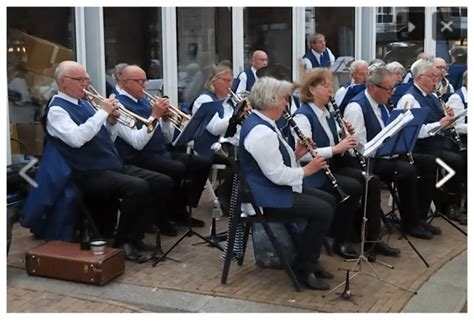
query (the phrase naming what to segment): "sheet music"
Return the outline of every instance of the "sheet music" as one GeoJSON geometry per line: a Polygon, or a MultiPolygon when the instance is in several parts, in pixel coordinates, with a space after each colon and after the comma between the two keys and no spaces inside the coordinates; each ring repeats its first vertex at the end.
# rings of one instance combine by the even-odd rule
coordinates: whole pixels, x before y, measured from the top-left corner
{"type": "Polygon", "coordinates": [[[387,139],[394,135],[402,129],[405,125],[411,121],[414,117],[410,110],[408,110],[402,114],[401,114],[388,125],[384,128],[370,141],[365,144],[361,152],[366,158],[372,156],[385,141],[387,139]]]}

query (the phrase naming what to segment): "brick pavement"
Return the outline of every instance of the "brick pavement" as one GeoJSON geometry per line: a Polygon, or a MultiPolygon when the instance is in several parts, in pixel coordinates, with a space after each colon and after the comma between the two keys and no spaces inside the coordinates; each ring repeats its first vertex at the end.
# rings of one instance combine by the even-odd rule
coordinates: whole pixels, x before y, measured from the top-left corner
{"type": "MultiPolygon", "coordinates": [[[[223,261],[219,250],[204,245],[192,246],[201,240],[197,237],[185,238],[175,249],[170,256],[181,261],[180,263],[170,261],[160,262],[155,268],[148,263],[140,265],[127,262],[125,274],[114,280],[122,283],[140,285],[144,287],[166,289],[259,302],[304,309],[311,311],[336,312],[400,312],[412,296],[412,294],[366,275],[359,275],[351,281],[351,291],[360,296],[355,298],[357,305],[347,301],[338,299],[336,294],[323,298],[324,292],[305,290],[297,293],[283,270],[263,269],[255,265],[252,246],[250,241],[243,267],[232,264],[227,286],[220,283],[223,261]]],[[[441,219],[435,219],[434,223],[442,228],[444,234],[429,241],[409,238],[431,265],[427,269],[405,240],[400,240],[392,235],[391,244],[402,249],[402,256],[398,258],[379,258],[395,266],[394,270],[375,264],[373,266],[383,279],[416,291],[437,270],[448,261],[467,249],[467,239],[441,219]]],[[[62,303],[65,299],[69,305],[78,305],[83,312],[88,308],[106,311],[114,308],[119,312],[140,312],[132,307],[97,301],[88,303],[79,297],[57,296],[39,292],[31,292],[31,295],[46,296],[38,301],[51,301],[50,304],[29,305],[29,294],[22,289],[8,286],[8,312],[23,311],[68,311],[62,303]]],[[[24,253],[42,242],[33,239],[27,230],[16,224],[14,228],[14,239],[8,259],[8,266],[24,268],[24,253]]],[[[344,262],[340,257],[322,255],[321,262],[337,276],[329,283],[333,287],[344,280],[345,273],[336,269],[353,267],[353,263],[344,262]]],[[[193,212],[197,217],[208,220],[211,213],[211,204],[204,199],[200,207],[193,212]]],[[[163,237],[162,245],[165,249],[175,242],[175,238],[163,237]]],[[[226,229],[227,218],[218,221],[218,228],[226,229]]],[[[150,243],[155,242],[151,235],[147,235],[146,240],[150,243]]],[[[208,229],[199,231],[206,236],[208,229]]],[[[363,270],[370,272],[366,265],[363,270]]]]}

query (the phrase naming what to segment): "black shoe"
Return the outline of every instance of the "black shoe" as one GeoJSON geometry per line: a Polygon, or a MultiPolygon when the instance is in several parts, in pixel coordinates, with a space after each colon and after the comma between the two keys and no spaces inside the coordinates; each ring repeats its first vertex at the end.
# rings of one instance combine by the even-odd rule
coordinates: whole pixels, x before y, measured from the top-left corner
{"type": "Polygon", "coordinates": [[[399,256],[401,252],[400,249],[392,247],[390,247],[387,243],[383,241],[378,241],[380,242],[375,243],[375,251],[378,255],[379,254],[387,256],[399,256]]]}
{"type": "Polygon", "coordinates": [[[376,261],[376,254],[375,249],[370,249],[364,252],[364,256],[366,257],[368,261],[373,263],[374,262],[376,261]]]}
{"type": "Polygon", "coordinates": [[[419,238],[422,239],[432,239],[432,233],[420,225],[416,225],[418,226],[411,226],[404,229],[403,230],[404,233],[413,237],[419,238]]]}
{"type": "Polygon", "coordinates": [[[130,261],[139,262],[146,260],[146,257],[142,256],[131,243],[125,243],[119,247],[123,250],[125,258],[130,261]]]}
{"type": "Polygon", "coordinates": [[[314,273],[315,276],[319,278],[328,279],[333,279],[334,277],[334,275],[328,271],[319,263],[318,263],[315,268],[314,273]]]}
{"type": "Polygon", "coordinates": [[[422,227],[429,231],[430,232],[434,235],[439,235],[441,234],[441,230],[440,228],[429,223],[425,221],[422,221],[421,223],[422,227]]]}
{"type": "Polygon", "coordinates": [[[329,290],[330,286],[325,282],[321,279],[317,277],[314,273],[307,273],[298,277],[298,280],[305,284],[308,288],[316,290],[329,290]]]}
{"type": "Polygon", "coordinates": [[[458,208],[454,205],[450,205],[446,213],[446,217],[450,219],[450,220],[459,221],[460,217],[460,213],[459,208],[458,208]]]}
{"type": "Polygon", "coordinates": [[[176,237],[178,234],[176,229],[173,223],[169,222],[168,223],[161,225],[159,225],[159,230],[160,234],[167,236],[174,237],[176,237]]]}
{"type": "Polygon", "coordinates": [[[344,258],[345,259],[357,259],[358,255],[351,243],[347,242],[342,243],[334,242],[332,246],[332,250],[338,255],[344,258]]]}
{"type": "Polygon", "coordinates": [[[149,252],[153,251],[155,247],[152,245],[147,244],[142,240],[138,240],[133,243],[133,244],[135,248],[139,251],[149,252]]]}

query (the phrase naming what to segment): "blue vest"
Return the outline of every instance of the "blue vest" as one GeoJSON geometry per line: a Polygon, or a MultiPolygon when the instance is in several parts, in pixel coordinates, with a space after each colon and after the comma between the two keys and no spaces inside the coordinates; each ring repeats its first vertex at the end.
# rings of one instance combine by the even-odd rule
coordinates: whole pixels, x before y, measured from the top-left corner
{"type": "Polygon", "coordinates": [[[247,78],[246,86],[246,90],[250,92],[256,80],[255,81],[255,77],[250,67],[249,69],[243,72],[244,73],[246,74],[247,78]]]}
{"type": "MultiPolygon", "coordinates": [[[[119,171],[123,170],[123,166],[122,162],[106,128],[102,126],[99,132],[88,142],[79,148],[75,148],[71,147],[59,139],[51,136],[48,137],[50,141],[54,141],[57,148],[61,155],[73,171],[86,172],[100,170],[112,170],[119,171]]],[[[73,121],[78,125],[85,123],[89,118],[96,113],[90,104],[81,99],[78,106],[62,98],[56,97],[51,102],[47,109],[45,114],[49,112],[49,107],[56,106],[62,107],[70,116],[73,121]]]]}
{"type": "Polygon", "coordinates": [[[367,97],[365,96],[365,92],[361,92],[353,98],[350,102],[355,102],[359,104],[362,109],[362,113],[363,113],[366,131],[366,136],[367,142],[377,135],[382,129],[378,120],[367,97]]]}
{"type": "MultiPolygon", "coordinates": [[[[261,207],[288,208],[293,205],[293,195],[291,186],[282,185],[278,185],[272,182],[265,176],[255,160],[250,153],[245,150],[244,143],[246,137],[253,128],[258,125],[264,125],[274,130],[273,126],[268,123],[255,114],[250,114],[245,120],[242,126],[240,134],[239,153],[241,171],[251,191],[257,205],[261,207]]],[[[284,164],[291,167],[291,162],[290,157],[282,141],[279,138],[279,150],[283,158],[284,164]]]]}
{"type": "MultiPolygon", "coordinates": [[[[321,67],[321,66],[315,55],[313,53],[311,49],[304,54],[303,58],[305,58],[309,59],[312,64],[312,68],[314,68],[321,67]]],[[[326,63],[323,67],[328,67],[330,64],[330,60],[328,50],[327,52],[327,48],[322,54],[321,53],[320,60],[322,56],[323,57],[326,63]]]]}
{"type": "Polygon", "coordinates": [[[420,90],[416,86],[412,86],[405,94],[411,94],[420,105],[420,107],[428,107],[429,109],[427,117],[424,123],[431,123],[439,121],[440,119],[444,117],[444,111],[439,100],[434,95],[430,94],[424,96],[420,90]]]}
{"type": "MultiPolygon", "coordinates": [[[[311,126],[312,134],[312,140],[316,143],[318,147],[326,147],[330,146],[330,141],[320,122],[318,118],[309,104],[305,103],[296,111],[295,115],[300,114],[304,115],[309,121],[311,126]]],[[[310,176],[304,177],[303,182],[304,187],[315,187],[319,188],[323,185],[325,178],[325,174],[324,170],[322,170],[310,176]]],[[[335,143],[336,145],[339,141],[337,133],[336,125],[333,116],[329,120],[329,125],[333,135],[335,143]]],[[[329,159],[328,163],[330,166],[333,161],[333,159],[329,159]]]]}
{"type": "MultiPolygon", "coordinates": [[[[161,126],[158,125],[152,137],[142,150],[136,150],[124,140],[118,137],[115,143],[120,155],[125,161],[137,158],[140,153],[156,154],[171,159],[171,155],[166,146],[166,140],[161,130],[161,126]]],[[[116,97],[127,109],[146,119],[151,115],[152,107],[150,103],[147,99],[143,98],[136,102],[128,96],[119,93],[116,97]]],[[[140,128],[144,125],[140,122],[137,122],[136,126],[140,128]]]]}
{"type": "MultiPolygon", "coordinates": [[[[214,143],[218,141],[219,137],[212,134],[206,129],[199,138],[194,140],[194,150],[201,155],[212,158],[214,153],[211,149],[211,147],[214,143]]],[[[214,100],[212,101],[217,101],[218,99],[214,93],[210,91],[205,91],[207,92],[202,93],[209,96],[214,100]]],[[[223,119],[224,113],[224,107],[219,107],[217,111],[219,117],[223,119]]]]}

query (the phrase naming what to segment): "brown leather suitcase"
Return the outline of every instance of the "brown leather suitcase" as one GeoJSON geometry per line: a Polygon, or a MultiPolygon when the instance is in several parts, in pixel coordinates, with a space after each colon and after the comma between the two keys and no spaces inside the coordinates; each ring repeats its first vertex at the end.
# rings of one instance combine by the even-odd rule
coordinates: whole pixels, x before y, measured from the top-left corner
{"type": "Polygon", "coordinates": [[[57,241],[51,241],[33,249],[26,253],[26,270],[29,275],[41,276],[98,285],[102,285],[110,281],[123,273],[125,266],[124,255],[121,250],[107,247],[104,253],[100,255],[95,255],[89,250],[80,250],[79,244],[57,241]]]}

